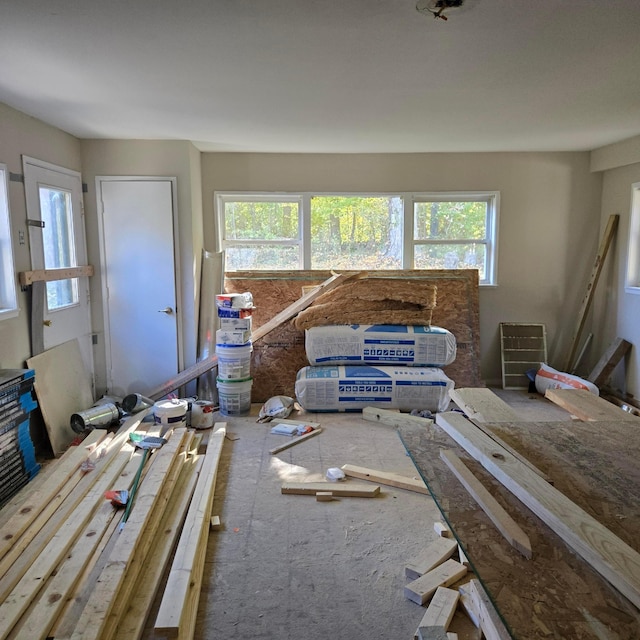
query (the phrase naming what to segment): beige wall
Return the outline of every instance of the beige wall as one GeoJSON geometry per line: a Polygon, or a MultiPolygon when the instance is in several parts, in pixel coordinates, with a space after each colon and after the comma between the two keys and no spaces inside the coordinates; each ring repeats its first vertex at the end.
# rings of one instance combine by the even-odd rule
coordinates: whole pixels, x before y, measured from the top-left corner
{"type": "Polygon", "coordinates": [[[483,378],[490,384],[499,384],[501,375],[498,330],[500,321],[546,323],[549,343],[549,363],[559,367],[564,363],[599,241],[601,174],[590,172],[590,155],[586,153],[512,153],[353,155],[202,153],[202,169],[205,247],[215,247],[213,196],[215,190],[280,191],[415,191],[496,190],[501,192],[498,256],[498,286],[482,288],[480,295],[481,369],[483,378]]]}
{"type": "Polygon", "coordinates": [[[599,357],[617,336],[632,343],[633,347],[625,363],[616,369],[612,378],[612,387],[640,398],[640,295],[625,292],[625,281],[627,262],[632,194],[632,184],[640,181],[640,136],[616,145],[609,145],[592,153],[592,169],[603,171],[603,185],[600,230],[601,234],[611,214],[619,214],[619,224],[616,236],[605,263],[596,291],[593,322],[595,341],[592,364],[596,363],[599,357]]]}
{"type": "MultiPolygon", "coordinates": [[[[183,352],[183,366],[190,366],[196,362],[197,319],[197,291],[199,284],[202,247],[202,227],[200,169],[200,154],[191,143],[186,141],[84,140],[81,143],[83,179],[88,184],[88,191],[85,195],[86,223],[89,254],[97,265],[100,257],[96,202],[95,176],[157,176],[177,178],[177,197],[179,240],[179,258],[181,273],[179,306],[181,310],[183,352]]],[[[99,267],[92,282],[92,308],[94,332],[98,334],[98,344],[95,351],[96,363],[96,388],[103,393],[106,386],[105,354],[104,349],[104,322],[102,305],[101,272],[99,267]]]]}
{"type": "MultiPolygon", "coordinates": [[[[10,173],[21,175],[23,171],[22,164],[22,154],[71,169],[81,171],[80,141],[72,136],[0,103],[0,162],[6,164],[10,173]]],[[[26,359],[31,356],[29,320],[29,301],[28,292],[21,292],[18,284],[18,301],[20,312],[16,318],[0,320],[0,368],[24,368],[26,359]]],[[[9,195],[14,256],[17,272],[31,270],[31,259],[28,243],[27,218],[24,186],[22,182],[9,181],[9,195]],[[18,239],[20,233],[24,234],[25,243],[21,245],[18,239]]]]}

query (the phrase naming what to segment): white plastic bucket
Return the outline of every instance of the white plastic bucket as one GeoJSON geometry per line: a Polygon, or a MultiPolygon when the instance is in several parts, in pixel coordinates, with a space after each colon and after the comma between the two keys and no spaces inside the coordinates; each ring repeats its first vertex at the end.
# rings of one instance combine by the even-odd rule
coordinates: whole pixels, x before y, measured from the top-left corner
{"type": "Polygon", "coordinates": [[[217,377],[217,386],[219,398],[219,410],[222,415],[229,416],[244,416],[249,414],[251,409],[251,398],[252,378],[241,380],[224,380],[217,377]]]}
{"type": "Polygon", "coordinates": [[[218,379],[227,380],[245,380],[250,377],[251,363],[251,355],[253,348],[251,342],[239,345],[225,344],[227,345],[216,344],[216,354],[218,358],[218,379]]]}
{"type": "Polygon", "coordinates": [[[187,426],[187,419],[188,401],[180,399],[171,399],[158,401],[153,405],[154,423],[161,425],[161,435],[171,428],[187,426]]]}

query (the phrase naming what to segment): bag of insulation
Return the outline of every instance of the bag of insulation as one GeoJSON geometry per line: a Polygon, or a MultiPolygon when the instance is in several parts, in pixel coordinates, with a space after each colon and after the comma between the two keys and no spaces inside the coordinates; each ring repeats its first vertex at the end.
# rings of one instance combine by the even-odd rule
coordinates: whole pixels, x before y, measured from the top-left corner
{"type": "Polygon", "coordinates": [[[544,395],[547,389],[585,389],[599,397],[599,388],[591,382],[574,375],[558,371],[543,362],[540,367],[535,376],[535,383],[536,389],[540,394],[544,395]]]}
{"type": "Polygon", "coordinates": [[[296,401],[306,410],[320,412],[359,411],[368,406],[409,411],[413,410],[446,411],[450,401],[449,393],[454,387],[454,382],[445,375],[441,369],[429,367],[381,366],[326,365],[326,366],[306,366],[298,372],[295,384],[296,401]]]}

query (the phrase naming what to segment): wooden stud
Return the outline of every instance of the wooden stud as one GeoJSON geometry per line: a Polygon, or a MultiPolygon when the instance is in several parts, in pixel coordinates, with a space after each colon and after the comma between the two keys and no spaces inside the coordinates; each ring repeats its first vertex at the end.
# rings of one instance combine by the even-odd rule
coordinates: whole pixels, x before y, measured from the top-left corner
{"type": "Polygon", "coordinates": [[[375,408],[373,407],[364,407],[362,413],[362,418],[367,421],[379,423],[394,427],[400,427],[406,425],[411,425],[425,427],[433,424],[433,420],[395,411],[375,408]]]}
{"type": "Polygon", "coordinates": [[[447,587],[462,578],[467,572],[467,568],[454,560],[450,559],[419,578],[407,584],[404,589],[404,594],[406,598],[418,604],[423,605],[433,594],[439,586],[447,587]]]}
{"type": "Polygon", "coordinates": [[[494,393],[491,389],[485,388],[460,388],[450,390],[451,400],[464,412],[467,417],[475,423],[479,422],[483,423],[516,422],[520,421],[520,416],[505,402],[494,393]]]}
{"type": "Polygon", "coordinates": [[[439,451],[441,458],[485,513],[508,542],[512,546],[529,560],[532,556],[531,544],[528,536],[481,483],[456,454],[452,451],[443,449],[439,451]]]}
{"type": "Polygon", "coordinates": [[[316,501],[321,502],[329,502],[333,500],[333,493],[328,491],[322,491],[316,493],[316,501]]]}
{"type": "Polygon", "coordinates": [[[211,530],[216,531],[220,530],[222,526],[221,524],[220,517],[216,515],[212,516],[210,522],[210,526],[211,530]]]}
{"type": "Polygon", "coordinates": [[[171,568],[154,627],[159,632],[177,636],[192,637],[199,599],[208,535],[208,530],[216,482],[216,477],[226,431],[226,423],[215,423],[216,430],[210,436],[204,461],[171,568]]]}
{"type": "Polygon", "coordinates": [[[603,399],[584,389],[546,389],[545,397],[581,420],[588,421],[619,421],[639,423],[638,417],[603,399]]]}
{"type": "Polygon", "coordinates": [[[451,529],[446,525],[442,522],[438,521],[434,523],[434,530],[439,536],[447,538],[454,538],[451,529]]]}
{"type": "Polygon", "coordinates": [[[57,269],[24,271],[19,273],[19,281],[22,286],[26,286],[30,285],[34,282],[39,281],[49,282],[53,281],[69,279],[80,277],[89,277],[94,275],[94,268],[91,264],[86,266],[70,267],[57,269]]]}
{"type": "Polygon", "coordinates": [[[381,484],[409,490],[429,495],[429,491],[422,479],[405,476],[391,472],[379,471],[353,465],[346,464],[341,467],[346,476],[367,480],[381,484]]]}
{"type": "Polygon", "coordinates": [[[330,491],[334,496],[349,497],[359,497],[372,498],[376,496],[380,493],[380,487],[362,483],[348,482],[340,483],[318,482],[286,483],[282,485],[281,494],[311,495],[315,496],[319,492],[325,492],[330,491]]]}
{"type": "Polygon", "coordinates": [[[439,586],[436,590],[418,627],[443,627],[446,632],[452,620],[455,613],[460,595],[458,591],[439,586]]]}
{"type": "Polygon", "coordinates": [[[580,339],[594,295],[596,286],[610,245],[617,229],[619,218],[619,214],[614,214],[610,216],[602,238],[594,264],[590,280],[587,286],[587,291],[583,299],[579,313],[577,327],[573,335],[569,354],[565,363],[564,371],[570,371],[571,370],[580,339]]]}
{"type": "Polygon", "coordinates": [[[479,626],[487,640],[511,640],[512,636],[505,626],[481,584],[477,579],[472,579],[469,584],[472,597],[477,607],[479,619],[479,626]]]}
{"type": "Polygon", "coordinates": [[[586,378],[599,387],[604,386],[617,366],[624,358],[631,348],[632,344],[622,338],[617,337],[607,349],[601,358],[586,378]]]}
{"type": "Polygon", "coordinates": [[[440,537],[435,540],[411,561],[405,567],[405,574],[407,578],[414,580],[427,573],[452,556],[457,547],[457,542],[451,538],[440,537]]]}
{"type": "Polygon", "coordinates": [[[285,444],[281,445],[270,450],[270,455],[275,455],[283,451],[315,436],[322,432],[322,429],[319,427],[308,433],[293,439],[285,444]]]}
{"type": "Polygon", "coordinates": [[[635,605],[640,608],[640,554],[625,543],[569,499],[534,473],[503,449],[498,448],[495,443],[476,428],[459,413],[439,413],[436,421],[452,438],[553,530],[575,551],[635,605]]]}

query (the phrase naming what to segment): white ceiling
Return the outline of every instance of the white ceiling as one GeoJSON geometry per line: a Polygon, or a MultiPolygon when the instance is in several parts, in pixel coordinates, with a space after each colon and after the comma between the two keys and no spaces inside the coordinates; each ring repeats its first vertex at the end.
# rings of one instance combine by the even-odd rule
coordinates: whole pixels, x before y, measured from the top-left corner
{"type": "Polygon", "coordinates": [[[413,152],[587,150],[640,134],[640,0],[468,0],[445,21],[417,12],[415,0],[0,0],[0,101],[82,138],[167,139],[192,140],[201,150],[251,152],[413,152]]]}

